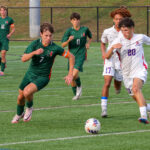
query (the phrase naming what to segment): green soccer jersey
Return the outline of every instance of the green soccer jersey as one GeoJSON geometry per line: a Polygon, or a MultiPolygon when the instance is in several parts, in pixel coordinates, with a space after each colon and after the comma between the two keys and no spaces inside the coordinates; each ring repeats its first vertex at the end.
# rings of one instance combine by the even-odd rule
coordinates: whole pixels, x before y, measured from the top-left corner
{"type": "Polygon", "coordinates": [[[42,41],[43,40],[40,39],[33,41],[27,48],[25,51],[26,54],[30,53],[40,48],[41,48],[45,51],[43,53],[39,55],[35,55],[33,56],[29,67],[28,72],[41,76],[49,76],[50,74],[53,63],[56,56],[57,55],[62,55],[64,53],[64,49],[52,42],[47,46],[45,47],[43,46],[42,41]]]}
{"type": "Polygon", "coordinates": [[[85,57],[86,49],[85,44],[86,46],[87,38],[87,37],[92,38],[92,34],[90,30],[86,27],[82,26],[78,31],[73,28],[73,27],[68,29],[65,33],[62,39],[62,42],[66,42],[69,38],[70,36],[74,36],[74,39],[73,40],[69,42],[69,49],[71,53],[75,55],[75,57],[77,56],[81,56],[85,57]]]}
{"type": "Polygon", "coordinates": [[[15,23],[14,22],[12,18],[7,16],[8,17],[4,18],[0,17],[0,40],[3,39],[5,39],[7,35],[8,33],[9,35],[10,29],[11,24],[15,23]]]}

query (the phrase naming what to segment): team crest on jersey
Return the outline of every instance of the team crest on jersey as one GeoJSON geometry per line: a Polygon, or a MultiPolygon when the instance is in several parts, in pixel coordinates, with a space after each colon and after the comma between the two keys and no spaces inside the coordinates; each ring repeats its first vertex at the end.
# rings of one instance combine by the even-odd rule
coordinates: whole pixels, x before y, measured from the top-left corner
{"type": "Polygon", "coordinates": [[[136,41],[136,46],[140,46],[140,45],[139,41],[136,41]]]}
{"type": "Polygon", "coordinates": [[[50,57],[52,57],[53,53],[53,51],[50,52],[50,57]]]}
{"type": "Polygon", "coordinates": [[[84,32],[82,36],[85,37],[85,33],[84,32]]]}
{"type": "Polygon", "coordinates": [[[7,24],[8,24],[8,21],[4,22],[7,24]]]}

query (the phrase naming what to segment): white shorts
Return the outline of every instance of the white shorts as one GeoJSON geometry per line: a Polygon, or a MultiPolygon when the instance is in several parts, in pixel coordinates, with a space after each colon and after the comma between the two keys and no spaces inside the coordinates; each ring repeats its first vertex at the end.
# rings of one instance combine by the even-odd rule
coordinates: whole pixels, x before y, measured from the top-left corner
{"type": "Polygon", "coordinates": [[[109,76],[113,76],[115,80],[120,81],[124,80],[123,79],[122,75],[122,71],[119,69],[114,69],[114,67],[109,66],[111,67],[109,67],[105,65],[104,64],[103,76],[107,76],[105,75],[109,76]]]}
{"type": "Polygon", "coordinates": [[[144,84],[146,82],[147,78],[147,71],[145,68],[144,70],[138,73],[132,77],[123,77],[123,80],[125,87],[127,90],[129,94],[129,95],[133,96],[132,85],[133,87],[133,82],[134,78],[138,78],[142,80],[144,84]]]}

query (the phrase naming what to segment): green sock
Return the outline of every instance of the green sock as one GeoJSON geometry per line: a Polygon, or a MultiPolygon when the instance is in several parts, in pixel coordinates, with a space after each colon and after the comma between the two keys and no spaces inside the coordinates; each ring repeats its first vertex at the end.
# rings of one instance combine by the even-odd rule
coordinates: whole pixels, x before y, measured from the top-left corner
{"type": "Polygon", "coordinates": [[[6,63],[1,62],[1,70],[3,73],[5,69],[5,65],[6,63]]]}
{"type": "Polygon", "coordinates": [[[82,86],[81,85],[80,77],[78,77],[75,81],[78,87],[82,86]]]}
{"type": "Polygon", "coordinates": [[[17,115],[21,116],[20,115],[24,112],[24,107],[25,106],[17,105],[17,115]]]}
{"type": "Polygon", "coordinates": [[[1,56],[0,58],[0,66],[1,64],[1,56]]]}
{"type": "Polygon", "coordinates": [[[27,107],[30,108],[33,106],[33,100],[29,101],[27,101],[26,104],[27,107]]]}
{"type": "Polygon", "coordinates": [[[76,87],[72,87],[73,94],[76,95],[76,88],[78,87],[74,86],[76,87]]]}

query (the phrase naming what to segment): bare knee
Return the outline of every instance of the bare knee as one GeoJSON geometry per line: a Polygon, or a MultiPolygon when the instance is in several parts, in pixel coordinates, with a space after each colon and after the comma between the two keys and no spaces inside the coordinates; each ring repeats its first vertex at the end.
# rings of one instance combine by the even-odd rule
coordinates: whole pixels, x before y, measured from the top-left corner
{"type": "Polygon", "coordinates": [[[136,86],[133,86],[132,90],[134,94],[135,94],[139,92],[139,88],[135,85],[136,86]]]}

